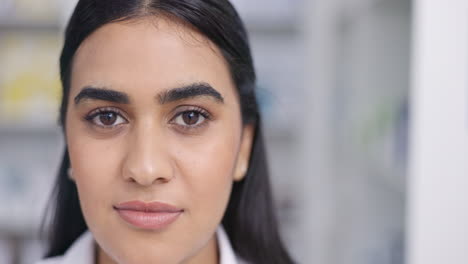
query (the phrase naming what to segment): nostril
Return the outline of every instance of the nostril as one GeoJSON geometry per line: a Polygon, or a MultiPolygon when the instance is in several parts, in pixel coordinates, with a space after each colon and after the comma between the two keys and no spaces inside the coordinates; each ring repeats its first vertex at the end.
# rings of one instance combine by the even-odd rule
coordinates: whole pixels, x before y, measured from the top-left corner
{"type": "Polygon", "coordinates": [[[127,180],[129,182],[134,183],[137,181],[132,177],[128,177],[127,180]]]}
{"type": "Polygon", "coordinates": [[[162,177],[160,177],[155,180],[155,181],[159,183],[166,183],[170,181],[170,179],[168,178],[162,177]]]}

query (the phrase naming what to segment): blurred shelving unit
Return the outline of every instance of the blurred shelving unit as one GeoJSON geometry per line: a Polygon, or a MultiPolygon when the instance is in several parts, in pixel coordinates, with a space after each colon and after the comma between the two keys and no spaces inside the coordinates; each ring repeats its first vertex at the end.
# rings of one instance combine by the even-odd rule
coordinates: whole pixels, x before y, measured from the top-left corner
{"type": "Polygon", "coordinates": [[[303,216],[309,228],[302,237],[301,251],[310,263],[345,264],[369,264],[374,263],[399,264],[404,262],[406,191],[406,168],[409,115],[408,108],[412,5],[410,0],[387,1],[383,0],[329,0],[325,1],[309,1],[304,11],[304,29],[309,33],[305,43],[310,47],[307,55],[310,74],[305,77],[312,88],[307,93],[307,104],[315,106],[311,119],[316,120],[305,125],[302,139],[310,141],[301,156],[311,158],[302,169],[310,174],[304,180],[302,191],[305,200],[309,201],[311,210],[303,216]]]}
{"type": "Polygon", "coordinates": [[[56,120],[59,94],[58,56],[61,39],[61,13],[59,1],[51,0],[42,1],[4,0],[0,6],[0,198],[3,204],[0,208],[0,247],[0,262],[7,264],[11,263],[16,264],[31,263],[41,257],[43,248],[39,235],[39,230],[43,214],[51,189],[62,143],[56,120]]]}

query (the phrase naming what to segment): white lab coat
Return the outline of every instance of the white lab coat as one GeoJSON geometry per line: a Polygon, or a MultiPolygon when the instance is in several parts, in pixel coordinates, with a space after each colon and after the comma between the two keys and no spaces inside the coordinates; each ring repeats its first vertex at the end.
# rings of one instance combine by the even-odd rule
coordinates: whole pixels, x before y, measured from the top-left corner
{"type": "MultiPolygon", "coordinates": [[[[42,260],[35,264],[94,264],[94,248],[95,244],[94,239],[91,233],[87,231],[77,239],[65,253],[63,256],[59,256],[42,260]]],[[[219,227],[217,231],[217,236],[220,255],[220,264],[246,264],[235,255],[232,247],[226,233],[222,227],[219,227]]]]}

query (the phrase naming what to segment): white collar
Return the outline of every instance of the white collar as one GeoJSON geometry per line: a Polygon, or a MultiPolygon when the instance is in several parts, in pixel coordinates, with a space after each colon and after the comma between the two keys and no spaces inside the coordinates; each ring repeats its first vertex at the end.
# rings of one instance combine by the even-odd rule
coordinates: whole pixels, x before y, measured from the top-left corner
{"type": "MultiPolygon", "coordinates": [[[[94,264],[94,239],[90,231],[86,231],[77,239],[65,253],[64,255],[46,259],[41,261],[35,264],[94,264]]],[[[239,264],[244,263],[236,257],[228,237],[223,227],[221,225],[216,232],[217,236],[218,244],[220,255],[220,260],[219,264],[239,264]]]]}

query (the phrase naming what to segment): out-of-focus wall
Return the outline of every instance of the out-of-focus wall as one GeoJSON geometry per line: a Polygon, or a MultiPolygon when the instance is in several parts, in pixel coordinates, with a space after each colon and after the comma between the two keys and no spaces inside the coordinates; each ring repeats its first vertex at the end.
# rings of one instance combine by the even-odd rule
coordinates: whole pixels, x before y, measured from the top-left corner
{"type": "Polygon", "coordinates": [[[408,254],[407,259],[409,264],[468,263],[468,101],[468,2],[463,0],[438,1],[434,0],[415,0],[413,56],[412,71],[412,106],[413,118],[411,134],[411,161],[408,194],[408,254]]]}

